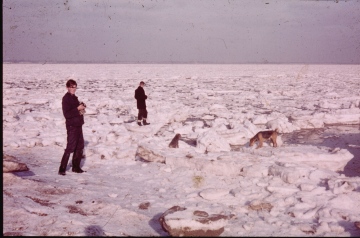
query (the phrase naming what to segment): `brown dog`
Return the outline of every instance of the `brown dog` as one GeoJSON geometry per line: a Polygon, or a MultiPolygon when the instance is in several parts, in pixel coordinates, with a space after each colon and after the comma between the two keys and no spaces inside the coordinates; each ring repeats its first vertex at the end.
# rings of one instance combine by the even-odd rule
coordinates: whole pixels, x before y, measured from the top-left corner
{"type": "Polygon", "coordinates": [[[175,136],[169,144],[169,147],[172,148],[179,148],[178,142],[181,137],[181,136],[180,134],[176,134],[175,136]]]}
{"type": "Polygon", "coordinates": [[[256,141],[258,141],[258,145],[256,149],[261,148],[263,144],[263,141],[268,140],[269,140],[273,143],[273,147],[277,147],[277,143],[276,141],[278,133],[278,129],[276,129],[272,131],[262,131],[258,132],[255,136],[250,139],[250,144],[248,145],[252,146],[256,141]]]}

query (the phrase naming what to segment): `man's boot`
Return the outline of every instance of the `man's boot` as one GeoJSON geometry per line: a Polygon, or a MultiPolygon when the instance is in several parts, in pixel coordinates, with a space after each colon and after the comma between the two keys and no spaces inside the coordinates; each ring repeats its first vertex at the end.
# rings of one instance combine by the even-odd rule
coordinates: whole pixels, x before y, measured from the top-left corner
{"type": "Polygon", "coordinates": [[[86,171],[83,171],[80,167],[80,165],[82,157],[82,150],[76,150],[73,155],[72,164],[72,172],[78,173],[82,173],[86,171]]]}
{"type": "Polygon", "coordinates": [[[145,118],[144,120],[143,118],[143,125],[149,125],[151,123],[147,123],[145,118]]]}
{"type": "Polygon", "coordinates": [[[141,121],[142,120],[138,120],[137,124],[140,126],[142,126],[141,121]]]}
{"type": "Polygon", "coordinates": [[[61,175],[66,175],[66,167],[64,168],[60,166],[59,169],[59,170],[58,174],[61,175]]]}
{"type": "Polygon", "coordinates": [[[70,155],[70,153],[64,152],[61,162],[61,165],[60,165],[58,174],[61,175],[66,175],[66,169],[70,155]]]}

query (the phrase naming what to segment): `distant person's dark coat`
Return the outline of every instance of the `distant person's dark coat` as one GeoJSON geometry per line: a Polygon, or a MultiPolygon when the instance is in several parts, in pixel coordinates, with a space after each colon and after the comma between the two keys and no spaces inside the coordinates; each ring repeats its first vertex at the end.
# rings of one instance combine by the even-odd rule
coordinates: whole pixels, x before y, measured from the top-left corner
{"type": "Polygon", "coordinates": [[[139,86],[135,91],[135,96],[134,96],[137,101],[137,109],[146,109],[146,104],[145,100],[147,99],[147,95],[146,97],[145,92],[143,88],[144,87],[139,86]]]}
{"type": "Polygon", "coordinates": [[[78,107],[80,103],[77,96],[71,94],[71,93],[68,92],[63,96],[62,101],[62,106],[63,114],[66,120],[66,126],[70,126],[81,127],[84,123],[84,116],[80,114],[77,108],[78,107]]]}

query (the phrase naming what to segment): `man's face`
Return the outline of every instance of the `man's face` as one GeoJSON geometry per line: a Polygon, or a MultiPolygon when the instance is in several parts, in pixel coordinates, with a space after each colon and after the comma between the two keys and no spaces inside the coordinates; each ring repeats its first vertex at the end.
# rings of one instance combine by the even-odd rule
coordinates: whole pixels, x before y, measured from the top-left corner
{"type": "Polygon", "coordinates": [[[143,87],[144,87],[144,84],[141,83],[140,86],[143,87]]]}
{"type": "Polygon", "coordinates": [[[69,87],[67,87],[69,93],[71,94],[75,94],[77,87],[77,85],[72,85],[69,87]]]}

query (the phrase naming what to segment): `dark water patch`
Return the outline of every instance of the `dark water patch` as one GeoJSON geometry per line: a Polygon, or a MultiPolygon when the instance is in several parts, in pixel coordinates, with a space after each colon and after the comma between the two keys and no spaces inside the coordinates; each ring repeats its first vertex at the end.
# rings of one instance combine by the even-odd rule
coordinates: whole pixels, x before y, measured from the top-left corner
{"type": "Polygon", "coordinates": [[[360,146],[360,130],[359,125],[328,125],[323,128],[303,129],[289,133],[281,133],[282,139],[284,143],[291,144],[309,144],[319,146],[337,147],[346,145],[347,148],[349,144],[354,143],[360,146]]]}
{"type": "Polygon", "coordinates": [[[284,143],[289,144],[301,144],[312,143],[310,144],[318,145],[323,142],[324,138],[322,136],[325,130],[325,128],[318,128],[314,129],[303,129],[289,133],[282,133],[281,136],[284,143]]]}
{"type": "Polygon", "coordinates": [[[283,142],[288,145],[297,144],[318,146],[330,148],[329,149],[330,152],[336,148],[348,150],[353,156],[353,157],[344,168],[342,174],[349,177],[360,176],[360,125],[344,125],[338,124],[336,125],[328,125],[323,128],[313,129],[304,129],[296,131],[289,133],[282,133],[281,136],[283,142]]]}
{"type": "MultiPolygon", "coordinates": [[[[339,124],[337,125],[328,125],[323,128],[307,129],[303,129],[289,133],[280,133],[281,139],[284,145],[281,146],[296,145],[307,145],[323,147],[328,148],[329,153],[335,149],[344,149],[350,152],[354,157],[345,165],[344,170],[339,173],[344,175],[350,177],[360,176],[360,125],[345,125],[339,124]]],[[[231,151],[240,151],[244,147],[248,147],[249,143],[244,144],[246,145],[231,145],[231,151]]]]}

